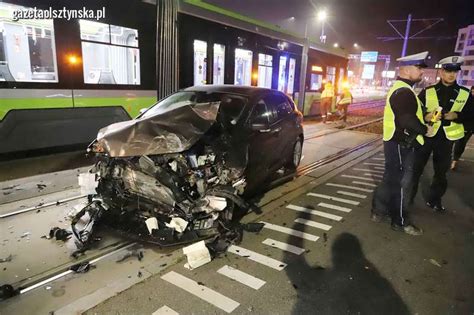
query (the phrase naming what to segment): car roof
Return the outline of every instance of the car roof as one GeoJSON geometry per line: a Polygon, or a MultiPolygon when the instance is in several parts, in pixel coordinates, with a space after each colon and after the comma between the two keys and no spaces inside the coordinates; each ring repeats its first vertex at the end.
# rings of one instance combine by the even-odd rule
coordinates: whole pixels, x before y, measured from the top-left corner
{"type": "Polygon", "coordinates": [[[195,86],[184,89],[184,91],[210,92],[210,93],[214,92],[219,93],[228,93],[244,95],[250,97],[254,97],[260,95],[264,93],[272,92],[276,92],[281,93],[278,91],[265,88],[250,86],[244,86],[230,85],[224,84],[226,85],[207,85],[195,86]]]}

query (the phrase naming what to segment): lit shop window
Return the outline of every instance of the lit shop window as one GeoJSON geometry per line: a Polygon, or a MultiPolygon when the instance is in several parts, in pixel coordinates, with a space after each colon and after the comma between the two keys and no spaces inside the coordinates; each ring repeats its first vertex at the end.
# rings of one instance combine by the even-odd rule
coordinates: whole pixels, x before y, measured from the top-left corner
{"type": "Polygon", "coordinates": [[[235,70],[234,85],[244,85],[251,86],[252,62],[252,58],[253,54],[252,51],[237,48],[235,51],[235,70]]]}
{"type": "Polygon", "coordinates": [[[82,44],[82,57],[84,77],[84,82],[90,84],[113,84],[136,85],[140,85],[140,53],[138,48],[138,31],[134,29],[85,20],[79,20],[82,44]]]}
{"type": "Polygon", "coordinates": [[[220,44],[214,44],[214,50],[213,71],[213,84],[224,84],[225,56],[225,46],[220,44]]]}
{"type": "Polygon", "coordinates": [[[21,6],[4,3],[0,3],[0,81],[37,82],[58,82],[53,19],[41,19],[31,20],[21,19],[17,21],[12,21],[13,11],[20,10],[27,10],[28,8],[21,6]]]}
{"type": "Polygon", "coordinates": [[[294,79],[295,73],[296,61],[294,58],[290,58],[289,65],[289,71],[288,80],[287,93],[289,94],[293,94],[294,88],[294,79]]]}
{"type": "Polygon", "coordinates": [[[194,48],[194,85],[203,85],[207,83],[206,77],[207,71],[207,43],[203,41],[198,40],[194,40],[193,46],[194,48]]]}
{"type": "Polygon", "coordinates": [[[271,89],[272,81],[272,62],[273,58],[272,55],[260,54],[259,53],[258,74],[258,86],[271,89]]]}
{"type": "Polygon", "coordinates": [[[280,56],[280,64],[278,74],[278,91],[282,91],[283,92],[285,91],[286,75],[286,56],[280,56]]]}

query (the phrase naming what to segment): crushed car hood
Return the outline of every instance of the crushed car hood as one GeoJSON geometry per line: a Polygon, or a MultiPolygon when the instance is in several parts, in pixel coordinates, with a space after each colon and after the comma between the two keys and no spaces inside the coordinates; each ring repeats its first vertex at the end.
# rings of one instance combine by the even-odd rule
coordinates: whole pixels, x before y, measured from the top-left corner
{"type": "Polygon", "coordinates": [[[112,157],[122,157],[152,155],[183,152],[193,146],[210,128],[215,123],[220,104],[220,102],[198,104],[183,106],[148,117],[144,116],[133,120],[116,123],[103,128],[99,131],[97,139],[98,143],[104,148],[106,153],[112,157]]]}

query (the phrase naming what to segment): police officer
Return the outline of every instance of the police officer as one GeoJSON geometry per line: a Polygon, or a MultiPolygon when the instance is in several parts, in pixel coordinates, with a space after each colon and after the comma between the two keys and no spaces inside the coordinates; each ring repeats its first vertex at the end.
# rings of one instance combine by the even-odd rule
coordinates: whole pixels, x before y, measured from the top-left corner
{"type": "MultiPolygon", "coordinates": [[[[473,134],[474,128],[474,121],[471,121],[471,122],[467,124],[463,124],[465,129],[465,133],[464,137],[454,142],[453,149],[451,168],[451,170],[455,170],[458,162],[460,158],[464,152],[466,145],[473,134]]],[[[471,96],[474,97],[474,86],[471,86],[471,96]]]]}
{"type": "Polygon", "coordinates": [[[438,212],[443,213],[447,210],[442,203],[442,198],[447,188],[447,181],[446,174],[450,167],[453,142],[464,137],[464,130],[463,123],[471,120],[474,115],[474,104],[469,89],[458,85],[456,81],[457,74],[460,69],[464,58],[457,56],[451,56],[438,61],[441,66],[440,74],[440,80],[436,85],[428,87],[421,91],[419,98],[423,104],[425,115],[425,121],[436,121],[432,119],[438,107],[442,107],[440,119],[433,123],[433,133],[425,137],[425,145],[417,153],[415,164],[415,173],[413,189],[411,196],[411,202],[413,202],[417,191],[419,179],[430,156],[433,152],[433,162],[434,174],[426,200],[426,205],[438,212]]]}
{"type": "Polygon", "coordinates": [[[413,168],[415,157],[415,153],[424,143],[423,135],[432,128],[426,126],[423,120],[422,104],[413,90],[413,85],[417,82],[421,81],[423,72],[422,68],[426,67],[425,59],[429,52],[425,52],[396,59],[399,63],[399,76],[388,93],[384,110],[383,129],[385,164],[385,170],[382,182],[376,189],[373,199],[373,203],[371,219],[376,222],[380,222],[387,216],[391,216],[391,226],[393,230],[404,232],[411,235],[422,235],[423,231],[411,223],[408,217],[409,198],[413,179],[413,168]]]}

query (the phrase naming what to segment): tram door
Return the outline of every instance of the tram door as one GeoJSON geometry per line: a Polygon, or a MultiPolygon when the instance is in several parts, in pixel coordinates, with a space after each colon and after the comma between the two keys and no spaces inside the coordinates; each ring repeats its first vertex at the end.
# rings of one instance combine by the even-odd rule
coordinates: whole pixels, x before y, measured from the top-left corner
{"type": "Polygon", "coordinates": [[[213,84],[224,84],[225,56],[225,46],[220,44],[214,44],[214,51],[213,72],[213,84]]]}
{"type": "Polygon", "coordinates": [[[244,85],[249,86],[251,85],[252,63],[252,59],[253,53],[249,50],[241,49],[237,48],[235,51],[235,70],[234,85],[244,85]]]}
{"type": "Polygon", "coordinates": [[[287,73],[286,69],[287,61],[287,57],[285,56],[280,56],[279,67],[279,73],[278,86],[278,90],[282,92],[285,92],[286,78],[287,73]]]}
{"type": "Polygon", "coordinates": [[[194,85],[206,85],[207,63],[207,43],[199,40],[195,40],[194,43],[194,85]]]}

